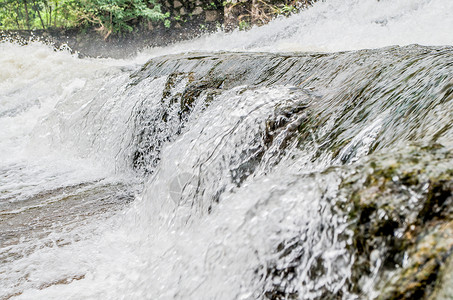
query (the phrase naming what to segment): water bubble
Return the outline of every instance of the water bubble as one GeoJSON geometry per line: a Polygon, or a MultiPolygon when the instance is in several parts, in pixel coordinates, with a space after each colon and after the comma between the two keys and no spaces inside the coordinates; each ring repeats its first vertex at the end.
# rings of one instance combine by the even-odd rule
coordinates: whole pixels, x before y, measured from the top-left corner
{"type": "Polygon", "coordinates": [[[171,198],[177,205],[181,204],[184,200],[188,200],[187,196],[195,192],[197,188],[199,179],[196,175],[186,172],[184,172],[174,177],[171,181],[169,185],[169,193],[171,198]]]}

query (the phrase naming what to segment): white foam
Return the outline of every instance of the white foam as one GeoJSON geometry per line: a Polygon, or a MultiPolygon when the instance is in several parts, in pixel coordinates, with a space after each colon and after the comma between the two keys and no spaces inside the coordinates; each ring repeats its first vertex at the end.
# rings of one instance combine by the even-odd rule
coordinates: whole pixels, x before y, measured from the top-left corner
{"type": "Polygon", "coordinates": [[[86,59],[80,59],[66,51],[55,51],[49,46],[38,43],[34,43],[24,46],[11,43],[2,43],[0,47],[0,175],[0,186],[1,198],[7,198],[21,194],[25,197],[47,188],[69,185],[105,176],[107,168],[99,166],[95,160],[80,156],[81,150],[73,147],[78,135],[85,135],[83,131],[76,133],[73,128],[68,128],[66,120],[74,119],[82,104],[98,93],[100,87],[119,71],[115,67],[122,61],[86,59]],[[74,101],[77,97],[81,101],[74,101]]]}
{"type": "MultiPolygon", "coordinates": [[[[239,105],[247,100],[254,105],[284,91],[279,89],[237,94],[238,105],[232,105],[235,95],[224,94],[219,102],[230,105],[224,116],[220,114],[225,108],[212,105],[206,115],[207,120],[194,121],[188,126],[190,130],[174,144],[179,150],[163,151],[160,176],[149,181],[148,187],[123,218],[94,223],[79,232],[85,240],[62,247],[44,247],[24,258],[4,265],[0,275],[10,277],[8,293],[16,293],[14,282],[29,278],[18,290],[22,299],[84,299],[111,298],[196,299],[205,298],[232,299],[253,297],[253,288],[261,288],[262,282],[254,282],[256,268],[266,265],[277,241],[304,233],[312,237],[313,243],[305,246],[316,254],[325,253],[326,259],[333,266],[338,264],[330,255],[343,250],[343,244],[325,243],[322,236],[318,238],[316,226],[332,216],[317,214],[322,192],[327,186],[335,190],[338,179],[335,175],[326,175],[319,186],[310,180],[300,177],[298,167],[278,166],[272,173],[251,179],[239,190],[227,189],[219,206],[204,218],[195,218],[184,227],[186,207],[176,207],[169,188],[175,175],[190,173],[194,170],[171,168],[172,164],[194,162],[203,156],[211,159],[212,176],[205,176],[208,183],[222,179],[215,167],[221,164],[223,157],[212,159],[211,150],[221,143],[215,139],[229,128],[234,128],[234,119],[240,119],[239,105]],[[222,120],[209,124],[211,116],[222,120]]],[[[110,145],[123,131],[113,124],[125,123],[134,103],[162,92],[158,80],[142,81],[144,94],[130,92],[121,99],[114,91],[101,89],[112,77],[108,70],[113,66],[145,61],[154,56],[192,51],[336,51],[410,44],[453,45],[453,2],[449,0],[344,0],[318,2],[313,8],[287,19],[278,19],[265,26],[245,32],[219,33],[171,46],[143,51],[133,62],[106,60],[78,59],[68,53],[55,52],[47,46],[33,44],[25,47],[8,44],[0,44],[0,113],[10,111],[12,115],[0,117],[0,166],[9,165],[18,172],[1,178],[5,195],[11,190],[29,195],[50,186],[66,185],[102,177],[102,168],[92,165],[93,161],[73,154],[74,148],[93,145],[91,138],[74,139],[78,135],[88,135],[102,128],[107,138],[93,144],[104,152],[101,143],[110,145]],[[46,150],[68,155],[64,158],[46,157],[50,163],[44,163],[31,154],[39,148],[45,157],[46,150]],[[24,163],[29,168],[23,172],[14,163],[24,163]]],[[[363,131],[362,136],[372,138],[377,123],[363,131]]],[[[349,269],[340,272],[335,285],[340,286],[349,269]]],[[[253,122],[242,128],[244,136],[251,132],[253,122]]],[[[61,239],[61,234],[56,232],[51,241],[61,239]]],[[[228,149],[233,152],[238,146],[231,144],[228,149]]],[[[342,220],[336,220],[333,225],[342,225],[342,220]]],[[[304,291],[311,287],[298,287],[304,291]]],[[[244,116],[253,114],[247,110],[244,116]]]]}
{"type": "Polygon", "coordinates": [[[386,47],[384,46],[417,44],[424,45],[453,45],[453,2],[448,0],[329,0],[318,2],[311,8],[288,18],[279,18],[266,25],[246,32],[240,31],[229,33],[220,32],[193,40],[167,47],[148,49],[138,55],[138,60],[145,61],[151,56],[157,56],[175,53],[181,53],[195,51],[254,51],[277,52],[312,51],[331,52],[386,47]]]}

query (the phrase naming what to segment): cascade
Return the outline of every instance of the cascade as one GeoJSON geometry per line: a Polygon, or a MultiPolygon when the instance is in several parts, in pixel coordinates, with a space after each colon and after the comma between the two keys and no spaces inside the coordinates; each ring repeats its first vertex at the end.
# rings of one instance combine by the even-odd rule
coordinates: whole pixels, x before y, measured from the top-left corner
{"type": "Polygon", "coordinates": [[[0,44],[0,263],[0,299],[419,299],[448,299],[451,293],[453,234],[452,190],[453,136],[453,78],[452,3],[446,0],[334,1],[321,2],[300,14],[245,32],[219,33],[164,48],[143,50],[134,60],[85,59],[38,44],[19,46],[12,43],[0,44]]]}

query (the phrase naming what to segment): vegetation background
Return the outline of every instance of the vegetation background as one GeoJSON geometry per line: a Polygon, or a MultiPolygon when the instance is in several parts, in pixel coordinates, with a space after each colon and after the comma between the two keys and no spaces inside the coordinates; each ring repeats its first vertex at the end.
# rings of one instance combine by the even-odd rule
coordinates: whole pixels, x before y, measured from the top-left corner
{"type": "Polygon", "coordinates": [[[77,28],[81,30],[95,29],[106,39],[112,35],[120,35],[139,30],[152,30],[156,25],[168,28],[172,26],[181,27],[192,25],[190,21],[195,18],[200,28],[206,27],[203,23],[216,22],[217,27],[225,25],[224,20],[228,22],[226,28],[231,29],[235,28],[246,29],[253,25],[261,25],[266,23],[274,17],[280,15],[288,15],[312,3],[312,0],[229,0],[225,1],[217,0],[0,0],[0,30],[25,30],[72,29],[77,28]],[[203,15],[203,17],[194,18],[199,15],[203,15]]]}
{"type": "Polygon", "coordinates": [[[164,21],[170,15],[162,13],[160,4],[155,0],[0,0],[0,29],[5,30],[72,28],[84,28],[95,27],[104,37],[108,37],[112,33],[119,34],[133,31],[136,25],[145,21],[164,21]]]}
{"type": "Polygon", "coordinates": [[[315,0],[0,0],[0,42],[13,42],[21,44],[37,41],[47,43],[57,49],[69,49],[80,56],[125,58],[133,55],[142,48],[163,46],[183,40],[194,38],[201,34],[219,30],[229,31],[238,29],[244,30],[265,24],[276,17],[290,15],[312,4],[315,0]]]}

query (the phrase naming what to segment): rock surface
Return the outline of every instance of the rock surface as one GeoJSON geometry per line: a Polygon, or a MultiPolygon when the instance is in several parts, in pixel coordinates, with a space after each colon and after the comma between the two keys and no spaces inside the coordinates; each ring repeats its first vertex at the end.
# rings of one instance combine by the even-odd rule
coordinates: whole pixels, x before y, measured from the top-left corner
{"type": "MultiPolygon", "coordinates": [[[[417,85],[404,84],[392,86],[392,93],[388,93],[386,86],[373,84],[384,81],[390,86],[394,77],[404,76],[412,59],[429,61],[434,65],[445,66],[445,59],[451,59],[451,49],[442,49],[427,58],[423,47],[397,47],[384,50],[369,50],[331,54],[265,54],[251,53],[192,54],[154,58],[131,78],[137,83],[149,77],[168,76],[168,94],[162,97],[178,106],[182,119],[191,112],[192,103],[201,98],[208,103],[226,90],[242,86],[247,89],[273,86],[294,91],[295,98],[281,103],[268,118],[253,155],[249,154],[248,165],[234,171],[233,180],[239,185],[256,170],[263,158],[273,156],[276,162],[289,148],[296,147],[301,151],[307,151],[311,161],[330,160],[336,162],[322,174],[338,181],[338,191],[327,199],[332,215],[344,221],[346,226],[336,238],[347,247],[343,269],[350,268],[350,273],[340,289],[329,289],[327,285],[314,290],[314,299],[347,299],[353,295],[366,299],[447,299],[451,294],[453,235],[453,158],[450,139],[453,133],[449,126],[426,114],[413,117],[414,102],[421,109],[449,105],[453,91],[448,80],[434,68],[432,74],[415,73],[410,77],[417,85]],[[181,94],[171,93],[172,87],[185,78],[187,83],[181,94]],[[412,89],[430,90],[435,96],[419,96],[415,102],[412,89]],[[357,82],[357,90],[342,90],[348,80],[357,82]],[[371,114],[377,111],[391,115],[385,122],[371,114]],[[321,93],[327,85],[335,92],[330,97],[321,93]],[[394,67],[384,70],[380,67],[388,59],[394,67]],[[342,78],[341,73],[354,74],[357,78],[342,78]],[[418,129],[423,122],[430,125],[423,130],[418,129]],[[316,137],[324,141],[322,145],[317,144],[316,137]],[[362,132],[353,132],[358,127],[362,128],[362,132]]],[[[278,259],[266,262],[257,272],[264,273],[265,288],[262,294],[268,299],[297,299],[301,297],[295,288],[306,251],[300,235],[276,245],[275,254],[278,259]]],[[[327,278],[324,257],[313,257],[310,268],[304,271],[312,282],[327,278]]],[[[328,235],[331,229],[327,223],[320,231],[328,235]]]]}

